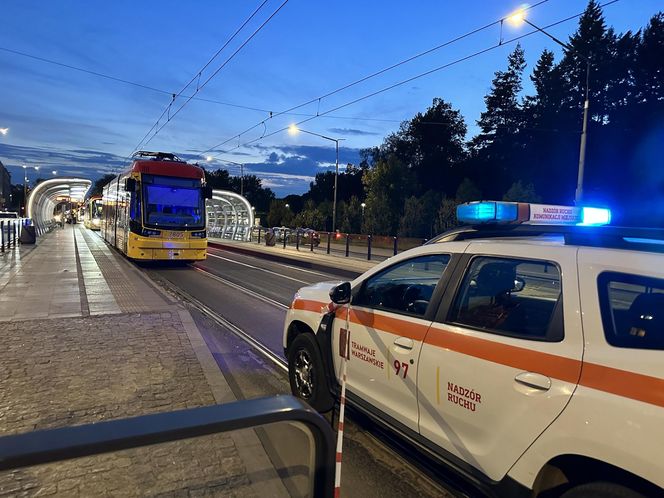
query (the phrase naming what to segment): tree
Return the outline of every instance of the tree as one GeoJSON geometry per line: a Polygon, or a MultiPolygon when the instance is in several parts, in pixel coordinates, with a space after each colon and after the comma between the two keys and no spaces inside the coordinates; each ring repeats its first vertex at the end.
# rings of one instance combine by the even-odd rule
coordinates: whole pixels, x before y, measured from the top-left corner
{"type": "Polygon", "coordinates": [[[457,203],[463,203],[472,201],[481,200],[482,196],[482,193],[476,185],[468,178],[464,178],[460,185],[458,187],[456,191],[456,199],[457,203]]]}
{"type": "Polygon", "coordinates": [[[428,191],[424,196],[418,197],[412,196],[407,199],[404,206],[403,214],[400,219],[399,231],[398,235],[408,237],[431,238],[434,234],[435,219],[438,207],[440,203],[440,195],[433,191],[428,191]]]}
{"type": "Polygon", "coordinates": [[[293,219],[293,213],[285,204],[282,200],[271,200],[269,210],[267,216],[267,222],[270,227],[281,226],[290,226],[293,219]]]}
{"type": "Polygon", "coordinates": [[[542,201],[540,196],[536,194],[534,186],[532,183],[524,184],[519,180],[513,184],[503,197],[504,201],[535,203],[541,203],[542,201]]]}
{"type": "Polygon", "coordinates": [[[293,224],[298,227],[312,228],[316,230],[325,230],[326,217],[316,206],[312,200],[308,200],[305,204],[303,210],[294,217],[293,224]]]}
{"type": "Polygon", "coordinates": [[[523,126],[523,115],[519,97],[522,87],[522,75],[526,65],[524,52],[519,44],[508,57],[508,68],[504,71],[496,71],[491,90],[485,97],[486,110],[482,112],[477,124],[482,130],[470,143],[476,158],[477,178],[481,180],[480,188],[492,197],[500,195],[512,181],[515,175],[514,170],[520,162],[520,147],[516,139],[523,126]]]}
{"type": "Polygon", "coordinates": [[[349,201],[340,203],[339,208],[340,215],[339,218],[340,220],[339,227],[342,232],[351,233],[359,233],[362,229],[362,210],[360,201],[357,196],[352,196],[349,201]]]}
{"type": "Polygon", "coordinates": [[[385,235],[394,234],[398,228],[401,211],[406,198],[413,193],[415,181],[413,174],[405,165],[394,156],[390,156],[387,160],[379,160],[372,169],[367,170],[363,177],[366,193],[365,227],[369,233],[385,235]]]}
{"type": "Polygon", "coordinates": [[[101,196],[103,191],[103,187],[116,177],[116,175],[110,174],[105,174],[100,178],[96,180],[91,188],[88,193],[88,197],[97,196],[101,196]]]}
{"type": "Polygon", "coordinates": [[[459,225],[456,215],[456,207],[458,203],[455,199],[443,198],[440,204],[434,226],[435,233],[439,234],[456,227],[459,225]]]}

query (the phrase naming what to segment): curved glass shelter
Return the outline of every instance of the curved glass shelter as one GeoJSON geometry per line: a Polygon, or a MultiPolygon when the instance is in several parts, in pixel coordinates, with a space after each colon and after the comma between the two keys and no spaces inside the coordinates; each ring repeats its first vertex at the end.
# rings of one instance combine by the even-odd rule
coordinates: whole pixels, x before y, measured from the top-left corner
{"type": "Polygon", "coordinates": [[[47,230],[54,220],[54,210],[58,203],[66,198],[73,202],[82,202],[92,183],[90,180],[81,178],[71,177],[64,177],[49,179],[44,181],[35,186],[28,197],[27,204],[27,217],[32,219],[38,233],[40,234],[47,230]]]}
{"type": "Polygon", "coordinates": [[[207,226],[208,236],[214,238],[218,238],[242,241],[249,241],[254,221],[254,212],[248,200],[244,197],[233,192],[222,190],[212,190],[213,194],[212,198],[206,201],[207,226]]]}

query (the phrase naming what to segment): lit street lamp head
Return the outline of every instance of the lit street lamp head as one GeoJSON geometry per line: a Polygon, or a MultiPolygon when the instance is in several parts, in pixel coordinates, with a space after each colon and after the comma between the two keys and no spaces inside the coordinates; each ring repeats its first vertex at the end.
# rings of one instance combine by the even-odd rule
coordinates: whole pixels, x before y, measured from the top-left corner
{"type": "Polygon", "coordinates": [[[9,128],[0,128],[0,134],[5,135],[7,135],[9,131],[9,128]]]}
{"type": "Polygon", "coordinates": [[[292,135],[296,135],[300,130],[299,129],[295,124],[291,124],[288,129],[288,133],[292,135]]]}
{"type": "Polygon", "coordinates": [[[514,26],[519,26],[525,22],[525,8],[521,7],[521,8],[511,14],[505,18],[506,21],[514,26]]]}

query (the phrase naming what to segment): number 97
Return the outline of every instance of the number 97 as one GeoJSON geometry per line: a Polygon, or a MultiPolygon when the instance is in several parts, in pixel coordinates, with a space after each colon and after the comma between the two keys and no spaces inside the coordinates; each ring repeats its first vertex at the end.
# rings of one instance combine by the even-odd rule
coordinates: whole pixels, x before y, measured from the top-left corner
{"type": "Polygon", "coordinates": [[[404,362],[400,362],[399,360],[394,360],[393,364],[395,369],[395,373],[398,377],[400,375],[400,371],[403,370],[403,378],[406,379],[408,370],[408,363],[404,362]]]}

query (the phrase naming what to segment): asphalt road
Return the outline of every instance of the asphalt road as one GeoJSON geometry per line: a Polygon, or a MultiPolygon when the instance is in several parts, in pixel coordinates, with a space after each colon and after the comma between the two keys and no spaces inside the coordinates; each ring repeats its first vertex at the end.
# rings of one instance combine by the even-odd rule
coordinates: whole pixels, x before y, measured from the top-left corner
{"type": "MultiPolygon", "coordinates": [[[[294,294],[301,287],[315,282],[344,279],[333,274],[299,268],[226,251],[210,248],[206,261],[183,267],[152,267],[145,269],[154,280],[182,291],[199,301],[236,327],[246,332],[277,356],[283,360],[282,333],[285,314],[294,294]]],[[[347,497],[434,496],[452,496],[438,480],[430,478],[439,472],[435,467],[419,467],[408,461],[412,456],[391,445],[383,433],[374,429],[365,419],[347,415],[344,443],[344,462],[342,474],[342,494],[347,497]]],[[[194,312],[195,318],[212,354],[239,399],[290,393],[287,374],[230,332],[230,328],[221,327],[203,314],[194,312]]]]}

